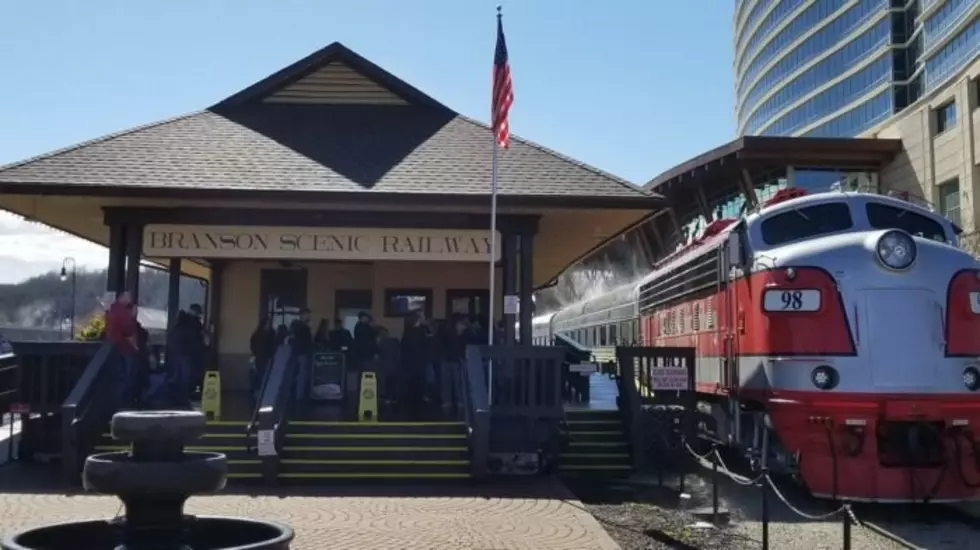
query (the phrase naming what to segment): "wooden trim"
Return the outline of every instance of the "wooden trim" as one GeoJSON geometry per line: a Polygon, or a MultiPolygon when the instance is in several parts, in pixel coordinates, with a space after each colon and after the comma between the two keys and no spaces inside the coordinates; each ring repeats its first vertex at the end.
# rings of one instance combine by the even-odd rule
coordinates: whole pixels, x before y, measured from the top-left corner
{"type": "MultiPolygon", "coordinates": [[[[110,186],[90,184],[21,183],[0,182],[0,193],[23,195],[49,195],[72,196],[181,199],[188,200],[244,200],[327,203],[332,202],[346,203],[432,206],[473,206],[489,208],[490,195],[458,194],[354,192],[238,189],[193,189],[177,187],[110,186]]],[[[636,196],[578,196],[556,195],[498,195],[498,207],[530,207],[580,209],[656,209],[664,207],[666,203],[664,197],[654,194],[645,194],[638,190],[636,196]]]]}
{"type": "MultiPolygon", "coordinates": [[[[105,224],[124,223],[137,220],[145,224],[206,225],[213,226],[232,225],[296,227],[366,227],[440,229],[487,229],[490,225],[490,217],[484,214],[433,212],[394,212],[264,209],[121,207],[104,207],[105,224]]],[[[500,215],[497,220],[498,228],[501,232],[532,234],[537,233],[540,215],[500,215]]]]}

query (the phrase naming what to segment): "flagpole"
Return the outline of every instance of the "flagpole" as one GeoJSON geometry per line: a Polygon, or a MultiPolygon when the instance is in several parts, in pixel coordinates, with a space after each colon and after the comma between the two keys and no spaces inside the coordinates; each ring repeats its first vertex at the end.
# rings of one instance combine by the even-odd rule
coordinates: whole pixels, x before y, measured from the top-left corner
{"type": "MultiPolygon", "coordinates": [[[[490,230],[491,234],[490,241],[489,284],[489,304],[488,341],[489,345],[494,346],[495,328],[494,308],[495,302],[495,285],[497,241],[496,220],[498,176],[498,150],[499,146],[496,134],[491,132],[493,141],[492,156],[491,197],[490,230]]],[[[493,362],[491,358],[488,362],[488,402],[492,404],[493,384],[493,362]]]]}

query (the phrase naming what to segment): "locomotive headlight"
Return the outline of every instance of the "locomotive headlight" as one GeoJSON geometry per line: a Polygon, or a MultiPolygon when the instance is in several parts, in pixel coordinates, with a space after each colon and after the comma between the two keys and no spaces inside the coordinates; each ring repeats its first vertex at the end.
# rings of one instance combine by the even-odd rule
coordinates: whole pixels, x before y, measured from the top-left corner
{"type": "Polygon", "coordinates": [[[970,391],[977,391],[980,387],[980,371],[975,367],[970,366],[963,370],[963,382],[965,387],[970,391]]]}
{"type": "Polygon", "coordinates": [[[828,365],[822,365],[813,369],[811,376],[811,381],[818,389],[825,390],[830,390],[837,386],[839,380],[839,376],[836,370],[832,367],[828,365]]]}
{"type": "Polygon", "coordinates": [[[911,266],[915,261],[917,254],[917,248],[915,243],[911,236],[902,231],[893,230],[887,232],[880,237],[876,246],[877,255],[879,259],[886,267],[897,270],[904,270],[911,266]]]}

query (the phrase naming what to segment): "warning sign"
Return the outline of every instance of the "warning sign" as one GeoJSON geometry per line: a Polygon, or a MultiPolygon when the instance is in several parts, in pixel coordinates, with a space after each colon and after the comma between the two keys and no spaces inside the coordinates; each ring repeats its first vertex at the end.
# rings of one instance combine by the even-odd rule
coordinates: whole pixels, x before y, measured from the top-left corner
{"type": "Polygon", "coordinates": [[[689,375],[687,366],[673,366],[669,367],[655,367],[650,369],[651,377],[651,386],[654,391],[685,391],[689,390],[689,375]]]}

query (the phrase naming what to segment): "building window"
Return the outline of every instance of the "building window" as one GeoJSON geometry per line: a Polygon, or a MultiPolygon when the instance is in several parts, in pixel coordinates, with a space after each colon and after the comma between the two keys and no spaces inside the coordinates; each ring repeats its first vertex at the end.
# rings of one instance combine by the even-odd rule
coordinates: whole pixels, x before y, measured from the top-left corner
{"type": "Polygon", "coordinates": [[[937,128],[937,135],[942,133],[956,125],[956,106],[955,101],[936,108],[937,128]]]}
{"type": "Polygon", "coordinates": [[[959,185],[958,180],[953,180],[939,185],[939,205],[941,213],[955,224],[960,227],[960,208],[959,185]]]}
{"type": "Polygon", "coordinates": [[[432,316],[432,293],[431,289],[387,289],[385,292],[385,317],[404,317],[413,312],[422,312],[427,318],[432,316]]]}

